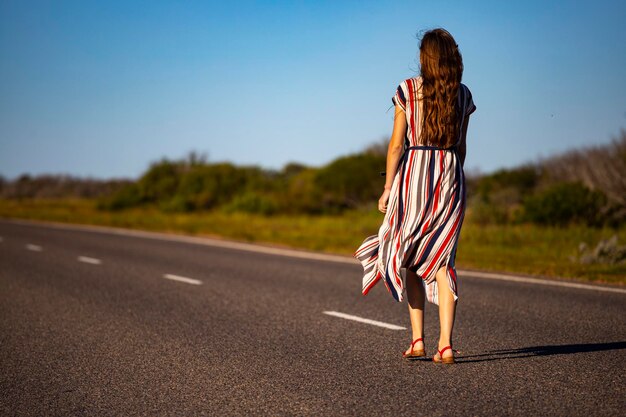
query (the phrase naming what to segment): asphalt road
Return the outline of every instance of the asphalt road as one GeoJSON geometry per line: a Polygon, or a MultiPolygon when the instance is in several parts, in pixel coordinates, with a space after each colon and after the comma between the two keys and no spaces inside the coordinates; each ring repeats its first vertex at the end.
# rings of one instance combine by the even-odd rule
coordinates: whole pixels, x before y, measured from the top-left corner
{"type": "MultiPolygon", "coordinates": [[[[458,416],[556,415],[571,416],[624,415],[626,407],[626,293],[480,278],[460,273],[455,347],[461,351],[456,365],[444,366],[425,360],[406,361],[400,354],[410,343],[409,330],[396,330],[324,314],[333,311],[409,328],[406,304],[396,303],[380,283],[366,298],[360,294],[361,268],[359,264],[294,257],[188,242],[4,221],[0,221],[0,415],[7,416],[323,415],[458,416]]],[[[436,309],[428,304],[426,322],[427,353],[434,354],[438,327],[436,309]]]]}

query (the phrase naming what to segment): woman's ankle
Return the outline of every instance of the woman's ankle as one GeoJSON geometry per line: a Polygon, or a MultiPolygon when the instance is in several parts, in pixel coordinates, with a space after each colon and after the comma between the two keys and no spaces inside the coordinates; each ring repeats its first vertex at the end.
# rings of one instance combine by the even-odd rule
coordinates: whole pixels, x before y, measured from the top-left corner
{"type": "MultiPolygon", "coordinates": [[[[412,341],[414,341],[418,339],[423,339],[423,334],[418,333],[414,332],[413,334],[412,332],[412,341]]],[[[418,342],[419,343],[423,341],[418,342]]]]}
{"type": "Polygon", "coordinates": [[[439,340],[438,345],[438,350],[440,350],[448,346],[452,346],[452,344],[451,340],[439,340]]]}

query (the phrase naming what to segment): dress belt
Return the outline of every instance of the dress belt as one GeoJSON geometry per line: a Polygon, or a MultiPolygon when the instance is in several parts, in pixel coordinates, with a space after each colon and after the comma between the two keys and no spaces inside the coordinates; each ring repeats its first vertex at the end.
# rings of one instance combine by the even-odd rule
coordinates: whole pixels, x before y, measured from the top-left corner
{"type": "Polygon", "coordinates": [[[405,148],[405,152],[409,150],[454,150],[457,146],[456,144],[449,147],[444,148],[444,147],[431,146],[423,145],[412,146],[405,148]]]}
{"type": "MultiPolygon", "coordinates": [[[[441,147],[425,145],[419,145],[407,147],[404,149],[403,153],[400,158],[399,162],[401,162],[407,158],[409,150],[434,150],[455,151],[459,150],[457,144],[447,147],[441,147]]],[[[382,176],[386,176],[386,172],[384,171],[379,173],[382,176]]]]}

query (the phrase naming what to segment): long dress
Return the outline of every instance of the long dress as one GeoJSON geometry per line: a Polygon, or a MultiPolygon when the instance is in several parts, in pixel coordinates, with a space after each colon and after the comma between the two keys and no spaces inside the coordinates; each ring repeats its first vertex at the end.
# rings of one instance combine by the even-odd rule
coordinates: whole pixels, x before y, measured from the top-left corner
{"type": "MultiPolygon", "coordinates": [[[[448,148],[421,145],[419,141],[421,128],[421,77],[415,77],[402,81],[391,101],[403,109],[407,120],[407,128],[405,150],[398,165],[390,192],[386,213],[377,235],[368,236],[353,255],[361,262],[364,270],[362,292],[364,296],[381,280],[396,301],[401,302],[404,298],[406,276],[401,269],[407,269],[415,272],[425,286],[427,301],[438,305],[438,297],[435,276],[440,267],[445,266],[448,283],[455,300],[458,299],[457,276],[455,265],[456,250],[466,207],[465,178],[458,147],[466,142],[461,128],[456,144],[448,148]]],[[[461,127],[465,119],[476,109],[470,90],[461,82],[458,95],[460,113],[459,122],[461,127]]]]}

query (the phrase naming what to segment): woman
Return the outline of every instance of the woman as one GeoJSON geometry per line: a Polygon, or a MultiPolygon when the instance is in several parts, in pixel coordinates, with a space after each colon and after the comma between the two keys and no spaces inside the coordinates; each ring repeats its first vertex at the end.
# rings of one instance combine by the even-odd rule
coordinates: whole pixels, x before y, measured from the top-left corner
{"type": "Polygon", "coordinates": [[[402,356],[407,357],[425,356],[423,336],[425,299],[439,306],[440,332],[438,347],[432,361],[439,363],[454,363],[454,351],[451,343],[457,298],[457,276],[455,266],[456,249],[465,210],[465,180],[463,168],[466,150],[466,134],[470,114],[476,109],[470,91],[461,81],[463,69],[462,58],[455,40],[446,30],[440,28],[425,32],[420,44],[420,75],[401,82],[392,100],[395,105],[394,126],[388,149],[386,168],[386,182],[378,206],[385,217],[377,235],[368,237],[354,254],[364,267],[363,290],[364,295],[382,278],[388,290],[397,301],[403,301],[405,286],[412,330],[412,343],[402,356]],[[400,273],[401,268],[406,268],[406,275],[400,273]]]}

